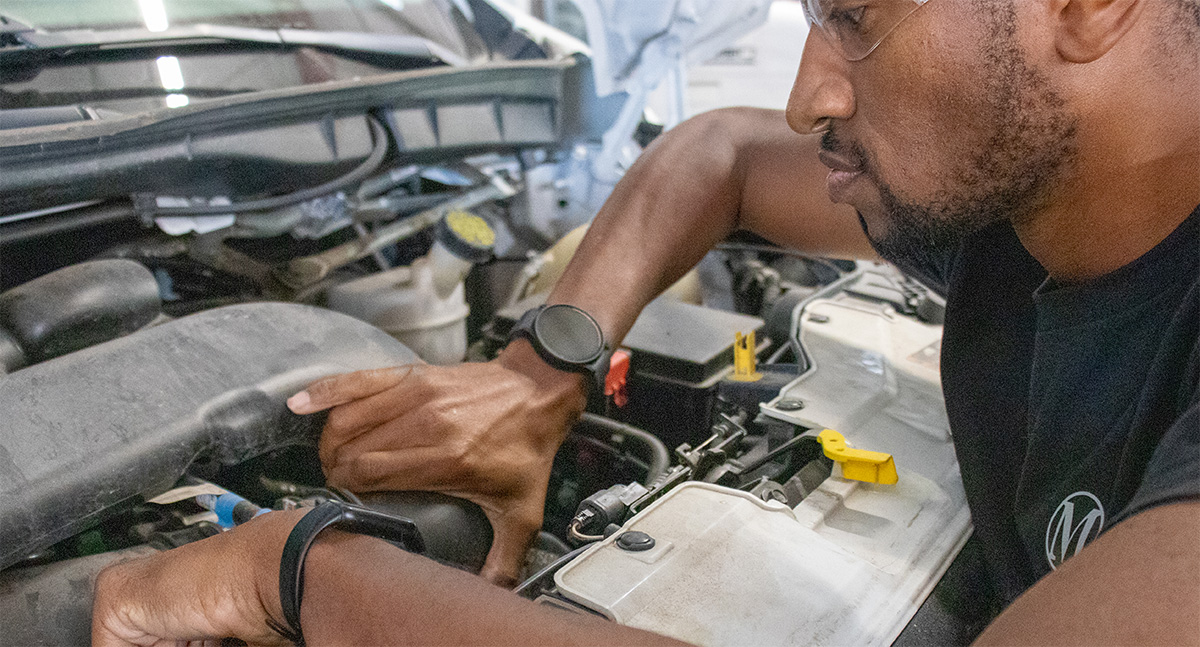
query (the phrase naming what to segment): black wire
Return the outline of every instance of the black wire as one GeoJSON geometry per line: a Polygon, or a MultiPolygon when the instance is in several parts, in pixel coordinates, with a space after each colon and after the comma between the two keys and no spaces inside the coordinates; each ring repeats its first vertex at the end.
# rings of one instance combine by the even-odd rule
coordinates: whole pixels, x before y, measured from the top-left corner
{"type": "Polygon", "coordinates": [[[751,243],[725,242],[717,245],[715,249],[719,251],[740,251],[766,253],[778,254],[813,262],[833,271],[840,276],[846,272],[829,260],[792,249],[751,243]]]}
{"type": "Polygon", "coordinates": [[[547,576],[556,572],[568,562],[572,560],[592,545],[590,543],[573,550],[558,558],[526,580],[513,590],[516,595],[522,595],[532,587],[537,584],[547,576]]]}
{"type": "Polygon", "coordinates": [[[557,536],[545,531],[539,531],[537,542],[540,544],[551,544],[554,551],[564,554],[572,550],[571,546],[557,536]]]}
{"type": "Polygon", "coordinates": [[[329,486],[327,489],[332,493],[342,498],[347,502],[362,506],[365,505],[361,499],[354,493],[346,489],[334,486],[329,486]]]}
{"type": "Polygon", "coordinates": [[[362,181],[374,172],[382,163],[389,149],[389,141],[386,129],[374,115],[367,115],[374,139],[374,147],[371,153],[363,163],[345,175],[317,186],[284,195],[224,205],[212,205],[177,207],[163,207],[153,206],[147,211],[152,215],[160,216],[183,215],[218,215],[256,211],[267,211],[293,205],[330,194],[362,181]]]}

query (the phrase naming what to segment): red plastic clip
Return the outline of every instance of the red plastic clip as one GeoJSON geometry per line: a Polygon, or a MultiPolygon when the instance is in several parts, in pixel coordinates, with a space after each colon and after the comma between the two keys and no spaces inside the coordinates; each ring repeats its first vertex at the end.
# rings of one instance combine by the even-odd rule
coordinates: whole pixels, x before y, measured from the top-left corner
{"type": "Polygon", "coordinates": [[[609,370],[605,380],[605,395],[612,397],[613,402],[617,407],[622,408],[628,403],[627,380],[631,357],[627,351],[617,350],[611,357],[609,370]]]}

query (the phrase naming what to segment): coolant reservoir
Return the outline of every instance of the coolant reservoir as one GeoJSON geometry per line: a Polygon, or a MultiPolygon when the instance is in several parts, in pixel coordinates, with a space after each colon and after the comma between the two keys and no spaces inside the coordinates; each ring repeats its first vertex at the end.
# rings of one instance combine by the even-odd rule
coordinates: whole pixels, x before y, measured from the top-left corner
{"type": "MultiPolygon", "coordinates": [[[[589,226],[585,224],[578,227],[567,234],[546,251],[530,260],[518,281],[515,292],[510,297],[511,304],[536,294],[549,293],[565,272],[567,267],[587,233],[589,226]]],[[[679,301],[696,305],[702,305],[702,288],[698,272],[694,268],[665,291],[664,295],[679,301]]]]}
{"type": "Polygon", "coordinates": [[[437,239],[428,255],[416,260],[413,264],[348,282],[331,288],[327,296],[327,307],[371,323],[399,340],[431,364],[451,364],[460,362],[465,358],[467,347],[466,320],[470,310],[465,301],[464,279],[474,264],[489,259],[495,239],[494,231],[484,218],[462,211],[448,213],[437,226],[437,239]]]}

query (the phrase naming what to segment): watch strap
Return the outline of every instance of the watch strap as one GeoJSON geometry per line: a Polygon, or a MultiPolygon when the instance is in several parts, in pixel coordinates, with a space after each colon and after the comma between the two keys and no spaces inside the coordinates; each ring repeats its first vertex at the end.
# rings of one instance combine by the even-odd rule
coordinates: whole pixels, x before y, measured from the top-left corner
{"type": "Polygon", "coordinates": [[[308,552],[320,533],[329,528],[375,537],[400,544],[403,549],[418,554],[424,553],[425,549],[423,537],[414,522],[407,518],[390,515],[356,505],[331,500],[319,505],[303,517],[292,530],[285,544],[280,562],[279,591],[281,605],[286,627],[281,627],[272,619],[267,622],[276,632],[297,645],[304,645],[300,616],[304,587],[304,566],[308,552]]]}

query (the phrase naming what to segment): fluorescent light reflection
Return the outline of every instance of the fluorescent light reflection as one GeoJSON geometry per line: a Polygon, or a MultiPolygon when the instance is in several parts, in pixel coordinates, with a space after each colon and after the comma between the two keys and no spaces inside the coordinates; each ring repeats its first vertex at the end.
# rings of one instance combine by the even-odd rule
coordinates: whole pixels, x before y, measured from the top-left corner
{"type": "Polygon", "coordinates": [[[148,30],[154,32],[164,31],[168,29],[169,25],[163,0],[138,0],[139,7],[143,16],[143,19],[148,30]]]}
{"type": "Polygon", "coordinates": [[[176,108],[188,105],[189,101],[189,96],[182,94],[176,94],[168,94],[165,98],[165,103],[168,108],[176,108]]]}
{"type": "Polygon", "coordinates": [[[184,88],[184,81],[179,61],[176,56],[165,56],[157,58],[156,62],[162,87],[167,90],[180,90],[184,88]]]}

